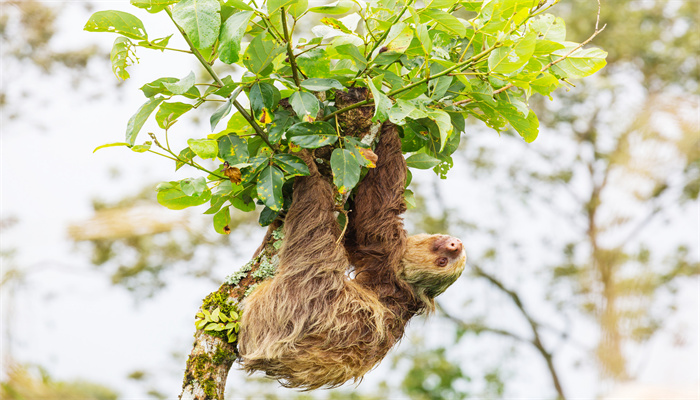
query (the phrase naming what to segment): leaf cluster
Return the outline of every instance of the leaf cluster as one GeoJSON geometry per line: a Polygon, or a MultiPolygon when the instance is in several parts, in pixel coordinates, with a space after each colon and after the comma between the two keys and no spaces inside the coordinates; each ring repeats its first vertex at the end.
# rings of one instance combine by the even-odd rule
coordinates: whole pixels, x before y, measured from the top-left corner
{"type": "Polygon", "coordinates": [[[234,310],[230,311],[229,315],[223,314],[217,306],[211,313],[207,309],[202,309],[196,315],[195,325],[197,329],[201,329],[208,331],[225,332],[229,343],[235,342],[240,328],[240,315],[234,310]]]}
{"type": "Polygon", "coordinates": [[[265,226],[290,204],[292,178],[309,174],[307,166],[296,154],[301,149],[329,148],[327,161],[339,194],[350,194],[368,168],[374,168],[376,159],[370,148],[376,135],[353,136],[342,119],[352,110],[370,106],[372,132],[387,120],[399,126],[409,168],[432,169],[443,178],[453,164],[451,154],[458,148],[466,117],[475,117],[497,131],[513,128],[528,143],[537,137],[539,123],[527,100],[534,94],[546,96],[566,82],[593,74],[605,65],[605,51],[566,41],[565,21],[545,12],[555,4],[533,0],[434,0],[416,4],[413,0],[340,0],[324,6],[309,7],[307,0],[268,0],[259,4],[254,0],[131,0],[132,5],[151,13],[166,13],[188,45],[189,49],[168,48],[170,36],[150,40],[143,23],[134,15],[119,11],[98,11],[88,20],[84,30],[118,33],[111,55],[113,71],[119,78],[128,79],[127,67],[138,61],[135,54],[136,47],[187,53],[196,57],[210,76],[197,78],[193,72],[182,78],[162,77],[140,88],[147,99],[126,125],[126,141],[97,147],[126,146],[137,152],[151,152],[173,160],[177,169],[187,164],[208,174],[158,185],[158,202],[174,210],[209,203],[217,232],[228,233],[231,207],[251,212],[257,203],[265,206],[259,222],[265,226]],[[174,152],[168,142],[168,130],[185,114],[207,102],[219,102],[219,108],[209,117],[212,133],[188,139],[188,147],[174,152]],[[151,114],[165,134],[163,143],[151,132],[151,140],[136,145],[137,136],[151,114]],[[295,38],[295,29],[311,14],[323,14],[319,25],[312,27],[313,39],[295,38]],[[221,77],[211,67],[218,62],[246,70],[238,80],[232,75],[221,77]],[[365,98],[341,107],[336,96],[358,88],[364,90],[365,98]],[[212,160],[220,165],[216,170],[205,169],[201,160],[212,160]],[[228,117],[224,129],[216,129],[228,117]]]}

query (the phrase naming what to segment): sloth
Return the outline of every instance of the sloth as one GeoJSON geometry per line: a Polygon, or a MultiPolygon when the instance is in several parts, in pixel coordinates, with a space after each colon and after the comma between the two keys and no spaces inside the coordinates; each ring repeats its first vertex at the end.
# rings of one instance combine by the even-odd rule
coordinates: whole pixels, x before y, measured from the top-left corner
{"type": "Polygon", "coordinates": [[[350,380],[357,381],[382,360],[392,346],[401,339],[406,325],[412,316],[435,309],[434,298],[446,290],[462,273],[466,259],[461,240],[449,236],[421,234],[407,237],[400,215],[407,209],[403,199],[406,169],[397,128],[385,122],[375,152],[378,157],[376,168],[370,170],[360,184],[355,194],[343,243],[339,244],[341,230],[336,218],[335,191],[332,185],[321,176],[312,157],[304,150],[301,157],[308,165],[311,174],[295,179],[292,203],[284,223],[285,238],[276,275],[253,291],[245,301],[238,344],[241,365],[246,372],[262,371],[285,386],[307,390],[337,387],[350,380]]]}

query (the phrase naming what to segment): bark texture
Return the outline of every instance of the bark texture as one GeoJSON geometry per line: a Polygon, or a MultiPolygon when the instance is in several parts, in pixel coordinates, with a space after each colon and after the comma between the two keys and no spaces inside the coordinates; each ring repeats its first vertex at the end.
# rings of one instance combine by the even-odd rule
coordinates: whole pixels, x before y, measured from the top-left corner
{"type": "MultiPolygon", "coordinates": [[[[223,400],[226,382],[229,371],[238,356],[237,341],[229,343],[226,333],[211,330],[197,329],[195,334],[193,347],[187,361],[180,400],[223,400]]],[[[239,303],[245,296],[247,292],[263,281],[267,277],[263,270],[275,265],[282,238],[274,234],[280,231],[281,221],[276,221],[269,226],[266,236],[251,261],[242,268],[244,272],[237,276],[229,276],[226,282],[204,299],[199,310],[200,314],[204,310],[211,313],[218,308],[223,313],[229,315],[231,311],[237,311],[239,303]]]]}

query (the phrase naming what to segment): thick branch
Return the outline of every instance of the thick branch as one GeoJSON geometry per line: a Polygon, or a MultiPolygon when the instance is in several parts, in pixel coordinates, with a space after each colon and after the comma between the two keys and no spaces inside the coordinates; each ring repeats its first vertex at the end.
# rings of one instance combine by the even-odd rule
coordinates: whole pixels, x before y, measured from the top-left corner
{"type": "MultiPolygon", "coordinates": [[[[237,341],[229,343],[226,331],[208,330],[200,325],[195,334],[195,341],[186,366],[180,400],[224,400],[225,385],[229,370],[238,356],[237,347],[237,341]]],[[[228,277],[218,290],[209,294],[203,301],[202,305],[198,311],[198,315],[204,311],[211,313],[218,308],[222,314],[231,315],[231,310],[240,315],[239,304],[255,286],[271,276],[264,272],[270,269],[274,270],[277,262],[276,256],[282,242],[280,222],[277,221],[270,226],[261,246],[256,252],[252,260],[238,272],[228,277]]]]}

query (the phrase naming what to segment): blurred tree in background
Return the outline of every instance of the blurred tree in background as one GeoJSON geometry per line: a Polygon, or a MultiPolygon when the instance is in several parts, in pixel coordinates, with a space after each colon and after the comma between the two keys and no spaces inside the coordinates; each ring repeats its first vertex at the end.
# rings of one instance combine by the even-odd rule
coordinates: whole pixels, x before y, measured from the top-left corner
{"type": "MultiPolygon", "coordinates": [[[[472,271],[460,279],[429,324],[440,324],[439,343],[430,333],[412,334],[394,355],[394,375],[383,380],[372,395],[350,392],[350,388],[291,396],[298,400],[315,398],[371,400],[393,396],[420,400],[480,397],[496,398],[519,394],[517,383],[534,376],[545,376],[552,388],[540,397],[561,398],[576,395],[569,388],[581,371],[593,371],[605,382],[634,381],[638,372],[632,365],[633,352],[644,352],[644,344],[662,331],[674,310],[682,309],[675,292],[682,279],[699,274],[696,238],[676,233],[676,225],[693,216],[700,189],[699,78],[697,51],[700,46],[700,3],[694,1],[622,0],[603,4],[600,19],[608,27],[595,44],[609,52],[607,68],[567,92],[561,90],[537,105],[542,131],[537,142],[527,145],[516,134],[504,133],[499,137],[468,124],[450,179],[464,183],[441,187],[435,177],[415,177],[417,207],[406,216],[413,231],[446,232],[464,239],[472,271]],[[526,369],[519,360],[541,359],[526,369]]],[[[122,285],[140,297],[152,295],[168,284],[167,273],[220,280],[211,270],[217,264],[233,269],[230,259],[253,251],[234,247],[251,233],[256,221],[241,214],[231,236],[213,236],[209,226],[194,215],[167,217],[154,210],[155,195],[149,190],[116,203],[94,202],[95,218],[70,228],[69,234],[114,284],[122,285]]],[[[64,79],[85,66],[98,49],[57,50],[50,45],[61,8],[34,1],[5,2],[0,20],[3,66],[18,71],[31,65],[50,74],[50,79],[64,79]]],[[[82,398],[110,399],[110,392],[57,383],[15,367],[3,377],[2,394],[11,398],[66,398],[69,389],[82,398]]],[[[583,41],[595,24],[596,1],[567,0],[557,6],[556,13],[564,19],[573,40],[583,41]]],[[[246,384],[247,398],[290,399],[289,394],[280,395],[274,382],[255,379],[246,384]]],[[[7,71],[0,99],[4,124],[24,111],[26,97],[7,100],[7,71]]],[[[9,289],[21,276],[4,258],[2,289],[9,289]]]]}

